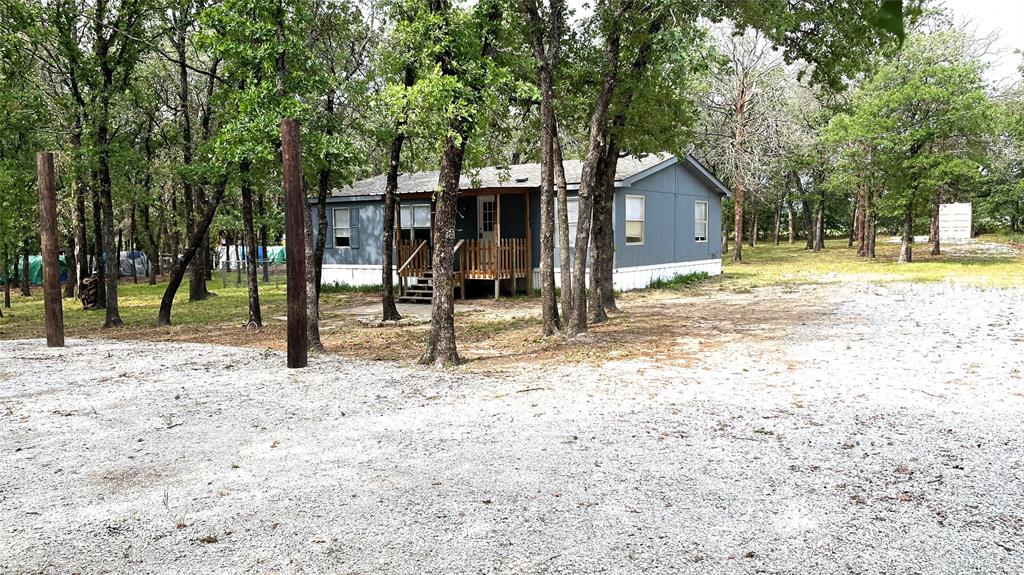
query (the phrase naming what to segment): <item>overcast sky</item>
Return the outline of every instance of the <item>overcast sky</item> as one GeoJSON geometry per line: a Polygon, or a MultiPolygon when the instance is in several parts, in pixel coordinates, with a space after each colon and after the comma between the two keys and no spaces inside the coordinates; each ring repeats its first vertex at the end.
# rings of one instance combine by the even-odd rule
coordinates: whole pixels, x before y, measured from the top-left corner
{"type": "Polygon", "coordinates": [[[989,58],[991,68],[988,73],[988,79],[992,82],[1003,85],[1011,84],[1021,80],[1017,68],[1021,61],[1022,56],[1013,50],[1024,50],[1024,0],[945,0],[945,4],[957,16],[973,23],[977,28],[978,35],[985,35],[997,31],[1001,36],[995,47],[999,51],[989,58]]]}

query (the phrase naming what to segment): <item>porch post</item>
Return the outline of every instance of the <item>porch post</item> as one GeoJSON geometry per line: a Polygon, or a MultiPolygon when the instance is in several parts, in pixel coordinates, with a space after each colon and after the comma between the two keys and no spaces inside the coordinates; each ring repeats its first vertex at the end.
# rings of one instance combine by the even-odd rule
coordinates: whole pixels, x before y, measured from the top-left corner
{"type": "Polygon", "coordinates": [[[498,300],[500,293],[500,278],[503,267],[500,259],[501,251],[501,236],[500,232],[501,212],[500,208],[501,204],[500,198],[501,198],[500,189],[495,194],[495,200],[496,204],[494,238],[495,238],[494,257],[495,282],[494,286],[495,292],[494,297],[498,300]]]}
{"type": "MultiPolygon", "coordinates": [[[[396,236],[394,250],[397,255],[396,260],[398,268],[404,264],[401,248],[402,243],[401,228],[401,206],[397,193],[395,198],[396,236]]],[[[400,273],[398,278],[400,291],[400,296],[405,296],[405,284],[404,277],[400,273]]]]}
{"type": "Polygon", "coordinates": [[[530,211],[530,191],[528,188],[524,193],[525,200],[526,236],[526,290],[528,295],[532,290],[532,275],[533,271],[532,262],[532,235],[530,211]]]}

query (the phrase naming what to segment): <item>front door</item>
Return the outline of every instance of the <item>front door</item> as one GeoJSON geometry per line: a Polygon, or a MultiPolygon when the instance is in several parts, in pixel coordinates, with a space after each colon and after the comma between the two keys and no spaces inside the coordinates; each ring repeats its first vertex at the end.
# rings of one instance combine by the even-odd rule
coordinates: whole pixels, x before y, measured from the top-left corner
{"type": "Polygon", "coordinates": [[[478,240],[481,240],[490,243],[494,242],[494,235],[497,211],[496,199],[494,195],[487,195],[485,196],[478,196],[477,203],[478,240]]]}

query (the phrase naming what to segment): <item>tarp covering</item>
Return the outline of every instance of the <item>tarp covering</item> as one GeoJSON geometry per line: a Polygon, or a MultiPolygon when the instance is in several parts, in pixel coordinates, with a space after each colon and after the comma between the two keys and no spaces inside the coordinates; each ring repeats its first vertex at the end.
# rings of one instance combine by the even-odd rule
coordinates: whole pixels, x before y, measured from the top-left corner
{"type": "MultiPolygon", "coordinates": [[[[139,251],[121,252],[119,264],[119,276],[124,278],[133,276],[133,261],[136,274],[140,277],[148,276],[150,263],[146,253],[139,251]]],[[[42,285],[42,257],[38,255],[29,255],[29,282],[33,285],[42,285]]],[[[23,261],[20,255],[17,262],[18,269],[15,276],[15,263],[11,263],[8,269],[8,277],[12,278],[12,283],[19,281],[22,276],[21,266],[23,261]]],[[[60,264],[60,282],[65,283],[67,279],[67,267],[64,255],[59,256],[60,264]]],[[[4,284],[4,279],[0,276],[0,285],[4,284]]]]}
{"type": "MultiPolygon", "coordinates": [[[[33,285],[42,285],[43,281],[42,266],[42,257],[39,255],[29,255],[29,283],[33,285]]],[[[17,274],[15,274],[15,266],[14,261],[9,265],[6,276],[11,278],[12,283],[19,281],[23,276],[23,272],[21,268],[23,261],[22,256],[19,256],[17,262],[17,274]]],[[[63,283],[67,280],[67,268],[64,256],[59,256],[60,282],[63,283]]],[[[0,285],[4,284],[4,277],[0,277],[0,285]]]]}
{"type": "Polygon", "coordinates": [[[140,251],[133,251],[131,252],[121,252],[119,260],[119,275],[123,278],[136,276],[143,277],[148,276],[150,263],[145,253],[140,251]]]}

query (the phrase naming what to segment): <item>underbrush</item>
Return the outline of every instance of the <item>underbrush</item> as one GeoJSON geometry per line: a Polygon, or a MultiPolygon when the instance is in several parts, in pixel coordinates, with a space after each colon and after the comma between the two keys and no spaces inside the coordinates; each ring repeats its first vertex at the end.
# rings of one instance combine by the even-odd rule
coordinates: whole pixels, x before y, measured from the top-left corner
{"type": "Polygon", "coordinates": [[[646,289],[662,289],[675,290],[689,288],[709,278],[708,272],[694,272],[686,274],[677,274],[670,278],[666,279],[658,279],[651,282],[646,289]]]}

